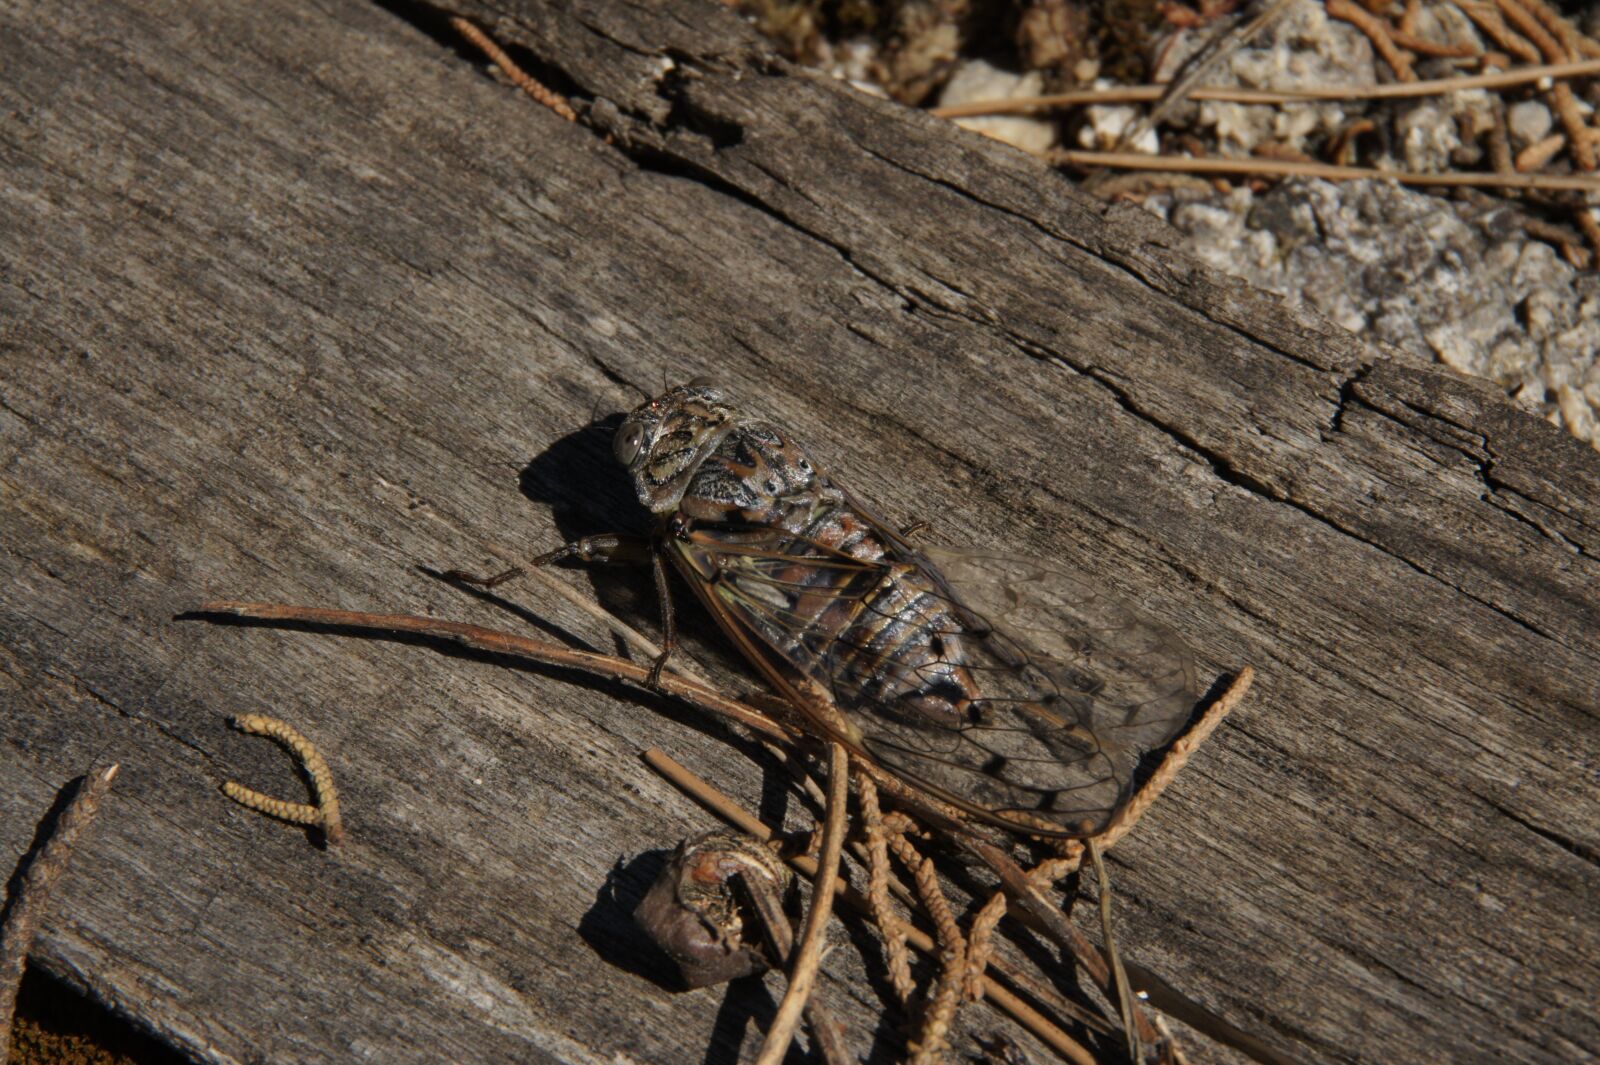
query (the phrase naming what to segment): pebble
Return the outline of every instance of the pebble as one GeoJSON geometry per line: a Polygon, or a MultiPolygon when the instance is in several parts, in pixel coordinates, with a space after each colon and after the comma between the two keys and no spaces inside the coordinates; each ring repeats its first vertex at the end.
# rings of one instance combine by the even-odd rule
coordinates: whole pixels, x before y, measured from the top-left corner
{"type": "Polygon", "coordinates": [[[1536,143],[1547,137],[1554,125],[1553,115],[1544,104],[1535,100],[1524,100],[1507,109],[1507,128],[1514,145],[1519,148],[1536,143]]]}
{"type": "MultiPolygon", "coordinates": [[[[962,64],[945,85],[938,106],[953,106],[964,103],[1036,96],[1043,94],[1043,77],[1037,72],[1019,75],[1002,70],[982,60],[972,60],[962,64]]],[[[983,116],[956,120],[958,125],[1032,153],[1044,153],[1057,143],[1057,129],[1053,122],[1025,116],[983,116]]]]}

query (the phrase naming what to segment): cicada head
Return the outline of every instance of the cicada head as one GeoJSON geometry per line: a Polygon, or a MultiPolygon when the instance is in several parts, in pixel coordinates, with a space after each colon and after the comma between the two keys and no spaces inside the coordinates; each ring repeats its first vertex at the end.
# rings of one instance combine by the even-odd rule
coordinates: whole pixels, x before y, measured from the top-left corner
{"type": "Polygon", "coordinates": [[[696,469],[740,418],[722,390],[700,379],[671,389],[631,412],[618,428],[614,442],[615,457],[627,467],[642,504],[654,513],[669,513],[676,509],[696,469]]]}

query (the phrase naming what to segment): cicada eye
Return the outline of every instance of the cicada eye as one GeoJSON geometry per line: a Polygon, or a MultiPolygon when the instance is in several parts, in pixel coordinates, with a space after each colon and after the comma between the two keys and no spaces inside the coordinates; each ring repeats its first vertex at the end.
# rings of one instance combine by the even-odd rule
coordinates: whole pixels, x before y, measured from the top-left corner
{"type": "Polygon", "coordinates": [[[635,424],[623,426],[616,435],[614,441],[614,453],[619,462],[626,466],[631,466],[643,447],[645,433],[642,426],[635,424]]]}

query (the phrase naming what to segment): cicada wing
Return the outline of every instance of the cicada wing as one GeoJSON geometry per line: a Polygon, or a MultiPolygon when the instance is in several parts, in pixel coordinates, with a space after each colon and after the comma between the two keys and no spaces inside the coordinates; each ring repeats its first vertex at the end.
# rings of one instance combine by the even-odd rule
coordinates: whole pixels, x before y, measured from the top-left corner
{"type": "Polygon", "coordinates": [[[1098,595],[1056,566],[945,548],[917,553],[889,534],[890,555],[864,561],[807,538],[767,527],[748,530],[701,529],[675,540],[680,568],[744,652],[834,738],[844,738],[904,780],[981,819],[1026,832],[1082,836],[1101,830],[1125,797],[1141,754],[1170,740],[1193,706],[1193,668],[1175,635],[1098,595]],[[807,706],[798,689],[825,693],[831,717],[807,706]]]}
{"type": "Polygon", "coordinates": [[[831,689],[832,678],[826,661],[839,634],[848,629],[868,598],[882,584],[889,569],[884,563],[859,560],[809,538],[773,528],[731,529],[700,529],[673,541],[679,566],[721,624],[769,676],[775,671],[797,674],[831,689]]]}
{"type": "Polygon", "coordinates": [[[953,598],[993,626],[995,653],[1004,656],[1014,647],[1076,713],[1100,756],[1092,761],[1109,772],[1112,780],[1097,792],[1105,796],[1113,783],[1116,793],[1098,822],[1104,822],[1125,797],[1143,757],[1168,745],[1186,726],[1198,699],[1195,664],[1188,648],[1177,632],[1115,598],[1093,588],[1088,581],[1061,564],[1025,557],[999,556],[966,549],[931,547],[923,552],[942,577],[953,598]]]}

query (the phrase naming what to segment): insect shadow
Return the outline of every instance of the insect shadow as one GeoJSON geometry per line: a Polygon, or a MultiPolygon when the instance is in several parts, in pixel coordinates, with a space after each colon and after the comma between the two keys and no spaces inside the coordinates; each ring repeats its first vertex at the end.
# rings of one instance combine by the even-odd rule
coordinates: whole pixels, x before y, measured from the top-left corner
{"type": "MultiPolygon", "coordinates": [[[[611,533],[648,536],[652,517],[638,501],[626,473],[613,455],[612,440],[623,417],[619,412],[560,438],[522,468],[518,484],[524,497],[549,509],[554,528],[533,537],[531,542],[541,552],[588,535],[611,533]]],[[[629,623],[649,630],[659,613],[649,569],[630,565],[578,565],[571,567],[591,580],[599,604],[629,623]]]]}
{"type": "Polygon", "coordinates": [[[520,475],[520,491],[533,502],[550,505],[559,531],[571,539],[588,533],[625,531],[643,534],[649,530],[649,515],[637,500],[626,473],[613,454],[613,437],[624,416],[617,412],[557,439],[523,468],[520,475]]]}
{"type": "MultiPolygon", "coordinates": [[[[548,508],[554,528],[546,533],[533,532],[528,541],[534,551],[545,551],[589,535],[616,533],[649,537],[655,519],[638,500],[626,471],[613,455],[613,437],[624,416],[618,412],[558,439],[524,467],[518,480],[521,493],[532,502],[548,508]]],[[[563,567],[589,581],[600,606],[651,637],[659,632],[660,611],[651,573],[646,566],[569,563],[563,567]]],[[[713,679],[745,678],[727,686],[730,696],[753,689],[749,667],[703,610],[694,594],[673,571],[669,578],[680,634],[686,651],[697,660],[712,667],[713,679]]]]}
{"type": "Polygon", "coordinates": [[[676,964],[661,948],[640,932],[633,918],[634,911],[665,868],[672,852],[669,848],[643,852],[629,861],[618,860],[596,893],[595,901],[578,922],[577,930],[580,936],[600,958],[613,966],[672,991],[688,990],[676,964]]]}

